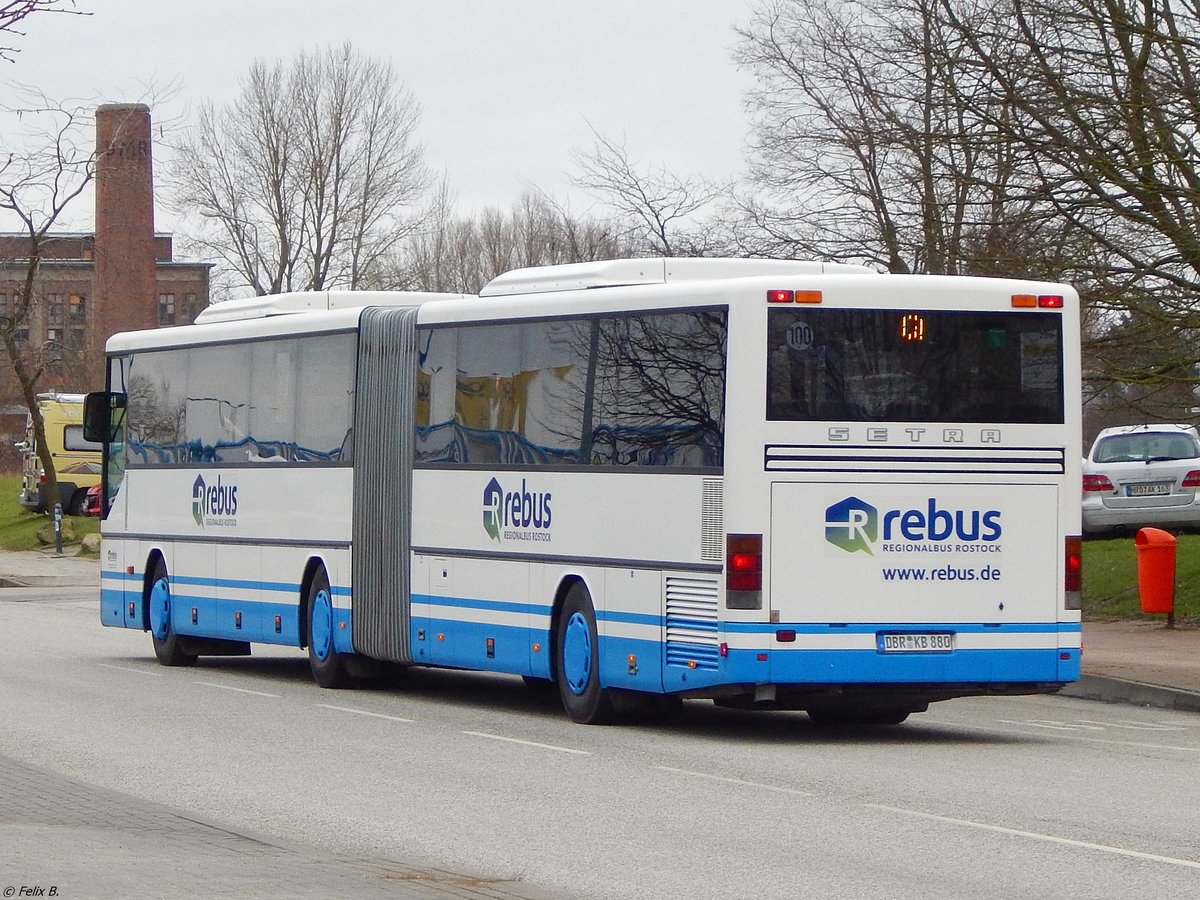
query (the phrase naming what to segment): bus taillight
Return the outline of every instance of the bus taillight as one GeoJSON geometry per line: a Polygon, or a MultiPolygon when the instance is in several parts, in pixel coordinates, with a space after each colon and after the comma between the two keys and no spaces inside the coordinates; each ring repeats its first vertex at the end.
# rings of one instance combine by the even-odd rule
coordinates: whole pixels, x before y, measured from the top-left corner
{"type": "Polygon", "coordinates": [[[1081,609],[1082,571],[1082,538],[1078,536],[1066,536],[1065,541],[1065,572],[1064,579],[1065,601],[1065,609],[1081,609]]]}
{"type": "Polygon", "coordinates": [[[762,591],[762,534],[728,534],[727,538],[726,569],[726,587],[728,591],[762,591]]]}

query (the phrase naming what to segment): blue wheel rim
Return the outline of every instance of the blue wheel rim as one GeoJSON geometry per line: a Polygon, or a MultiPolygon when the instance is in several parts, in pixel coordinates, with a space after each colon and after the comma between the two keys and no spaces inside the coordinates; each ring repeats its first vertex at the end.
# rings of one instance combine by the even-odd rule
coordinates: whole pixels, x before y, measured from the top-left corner
{"type": "Polygon", "coordinates": [[[170,595],[168,582],[164,577],[154,583],[151,590],[149,608],[149,615],[152,634],[158,641],[165,641],[170,632],[170,595]]]}
{"type": "Polygon", "coordinates": [[[311,613],[310,644],[314,654],[320,662],[326,660],[330,654],[332,647],[332,608],[329,594],[326,589],[320,589],[314,598],[311,613]]]}
{"type": "Polygon", "coordinates": [[[569,689],[573,694],[580,695],[586,691],[590,680],[592,665],[592,647],[591,634],[587,619],[581,612],[576,611],[571,616],[565,626],[563,645],[563,674],[569,689]]]}

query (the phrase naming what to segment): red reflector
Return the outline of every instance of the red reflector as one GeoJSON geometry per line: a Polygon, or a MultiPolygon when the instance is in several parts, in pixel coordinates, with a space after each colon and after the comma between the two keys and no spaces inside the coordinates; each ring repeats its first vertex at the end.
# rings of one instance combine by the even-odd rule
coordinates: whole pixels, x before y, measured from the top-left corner
{"type": "Polygon", "coordinates": [[[1081,592],[1082,580],[1082,539],[1078,536],[1067,536],[1065,540],[1065,565],[1064,590],[1069,593],[1081,592]]]}
{"type": "Polygon", "coordinates": [[[764,653],[760,653],[756,655],[756,660],[762,662],[768,661],[768,654],[764,653]]]}
{"type": "Polygon", "coordinates": [[[796,639],[796,634],[795,630],[789,629],[785,629],[776,631],[776,640],[779,642],[794,642],[796,639]]]}
{"type": "Polygon", "coordinates": [[[767,293],[767,301],[770,303],[791,303],[794,299],[794,292],[790,290],[769,290],[767,293]]]}
{"type": "Polygon", "coordinates": [[[1060,655],[1060,660],[1067,661],[1071,660],[1071,654],[1068,652],[1061,652],[1060,655]]]}
{"type": "Polygon", "coordinates": [[[1061,309],[1064,305],[1064,298],[1060,295],[1039,295],[1037,299],[1037,304],[1039,308],[1061,309]]]}
{"type": "MultiPolygon", "coordinates": [[[[1108,477],[1104,475],[1083,475],[1082,488],[1084,492],[1113,492],[1113,486],[1108,477]]],[[[1200,477],[1200,472],[1195,473],[1200,477]]]]}
{"type": "Polygon", "coordinates": [[[1187,473],[1184,478],[1181,486],[1184,488],[1200,488],[1200,470],[1192,470],[1187,473]]]}
{"type": "Polygon", "coordinates": [[[728,646],[727,642],[720,642],[718,646],[719,657],[728,657],[728,646]]]}

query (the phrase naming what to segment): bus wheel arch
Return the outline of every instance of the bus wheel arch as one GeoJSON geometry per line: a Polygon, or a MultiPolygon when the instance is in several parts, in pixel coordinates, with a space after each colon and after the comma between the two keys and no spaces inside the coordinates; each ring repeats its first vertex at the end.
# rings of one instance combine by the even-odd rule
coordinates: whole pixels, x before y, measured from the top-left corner
{"type": "Polygon", "coordinates": [[[144,586],[145,624],[150,632],[156,657],[161,665],[173,667],[193,665],[197,660],[197,654],[186,650],[184,641],[173,626],[169,574],[165,560],[160,551],[156,550],[148,556],[144,586]]]}
{"type": "Polygon", "coordinates": [[[307,645],[310,668],[317,684],[324,688],[335,689],[347,686],[350,682],[350,674],[348,670],[348,656],[338,652],[334,644],[334,630],[336,626],[330,584],[325,565],[319,561],[315,564],[311,561],[306,570],[302,622],[303,631],[302,635],[307,645]]]}
{"type": "Polygon", "coordinates": [[[573,721],[583,724],[607,724],[613,722],[616,716],[610,691],[600,684],[598,628],[591,594],[582,578],[575,577],[564,581],[559,590],[562,599],[556,598],[555,626],[553,630],[553,667],[564,709],[573,721]]]}

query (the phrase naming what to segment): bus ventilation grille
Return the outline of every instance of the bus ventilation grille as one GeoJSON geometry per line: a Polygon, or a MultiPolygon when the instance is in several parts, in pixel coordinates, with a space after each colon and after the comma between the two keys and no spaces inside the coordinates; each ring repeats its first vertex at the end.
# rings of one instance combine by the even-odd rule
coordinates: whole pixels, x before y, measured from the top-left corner
{"type": "Polygon", "coordinates": [[[702,560],[719,562],[723,561],[723,479],[704,479],[702,497],[702,513],[701,556],[702,560]]]}
{"type": "Polygon", "coordinates": [[[665,576],[666,618],[666,660],[668,665],[707,670],[716,670],[719,664],[718,586],[717,580],[674,576],[665,576]]]}

